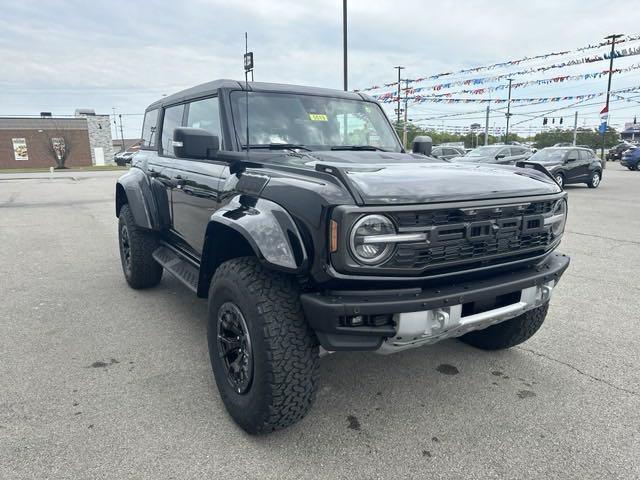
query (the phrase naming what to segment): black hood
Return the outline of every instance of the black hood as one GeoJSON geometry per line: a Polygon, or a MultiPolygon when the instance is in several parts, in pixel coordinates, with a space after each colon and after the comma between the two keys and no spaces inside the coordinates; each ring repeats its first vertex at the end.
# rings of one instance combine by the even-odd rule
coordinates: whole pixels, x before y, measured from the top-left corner
{"type": "Polygon", "coordinates": [[[342,151],[338,152],[314,152],[304,156],[313,157],[315,161],[307,162],[306,167],[315,167],[316,162],[340,167],[355,193],[360,195],[364,204],[404,204],[517,197],[557,193],[561,190],[552,179],[537,170],[489,164],[460,163],[456,164],[435,160],[430,158],[398,153],[342,151]]]}

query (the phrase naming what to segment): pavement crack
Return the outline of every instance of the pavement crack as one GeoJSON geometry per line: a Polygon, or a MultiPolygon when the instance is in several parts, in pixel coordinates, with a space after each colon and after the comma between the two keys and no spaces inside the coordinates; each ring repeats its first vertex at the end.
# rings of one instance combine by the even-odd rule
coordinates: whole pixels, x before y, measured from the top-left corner
{"type": "Polygon", "coordinates": [[[515,348],[535,355],[542,358],[549,360],[555,363],[563,365],[575,371],[581,375],[585,376],[597,382],[602,383],[613,388],[617,390],[631,395],[636,397],[640,396],[640,393],[616,385],[604,379],[590,374],[582,370],[567,362],[562,361],[552,357],[546,354],[537,352],[531,349],[528,349],[520,346],[516,346],[515,348]]]}
{"type": "Polygon", "coordinates": [[[595,234],[591,234],[579,232],[568,230],[565,232],[577,235],[585,236],[607,240],[623,243],[640,245],[640,241],[627,240],[623,240],[615,238],[602,235],[595,234]]]}

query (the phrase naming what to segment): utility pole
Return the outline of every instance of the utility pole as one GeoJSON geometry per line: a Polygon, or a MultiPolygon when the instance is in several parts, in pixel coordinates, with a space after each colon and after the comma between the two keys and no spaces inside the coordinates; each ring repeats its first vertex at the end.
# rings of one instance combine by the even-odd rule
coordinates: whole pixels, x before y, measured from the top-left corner
{"type": "Polygon", "coordinates": [[[512,83],[513,79],[510,78],[508,79],[509,83],[507,108],[506,119],[506,124],[505,141],[505,145],[508,141],[509,127],[510,115],[511,117],[510,111],[511,95],[512,83]]]}
{"type": "Polygon", "coordinates": [[[122,118],[122,114],[119,114],[120,130],[122,146],[122,150],[123,152],[126,151],[126,150],[123,133],[122,118]]]}
{"type": "Polygon", "coordinates": [[[609,113],[609,109],[610,95],[612,75],[614,55],[615,51],[615,44],[617,39],[623,36],[623,34],[611,34],[604,38],[611,41],[610,62],[608,76],[608,82],[606,100],[606,104],[604,110],[606,117],[602,131],[602,140],[601,151],[602,169],[606,168],[606,160],[604,156],[605,140],[606,130],[609,113]]]}
{"type": "Polygon", "coordinates": [[[343,75],[344,91],[348,91],[348,72],[347,49],[347,0],[343,0],[343,75]]]}
{"type": "Polygon", "coordinates": [[[574,120],[573,139],[573,144],[575,147],[577,139],[577,135],[578,115],[578,111],[575,112],[574,120]]]}
{"type": "Polygon", "coordinates": [[[397,102],[397,126],[399,127],[400,124],[401,106],[400,100],[401,96],[401,71],[406,67],[399,66],[393,67],[398,70],[398,75],[397,102]]]}
{"type": "Polygon", "coordinates": [[[408,108],[408,90],[409,80],[405,78],[405,86],[404,109],[404,114],[403,137],[403,144],[406,149],[407,147],[407,138],[408,108]]]}
{"type": "Polygon", "coordinates": [[[489,105],[487,105],[486,110],[485,128],[485,132],[484,145],[486,146],[488,145],[489,127],[489,121],[490,109],[489,105]]]}

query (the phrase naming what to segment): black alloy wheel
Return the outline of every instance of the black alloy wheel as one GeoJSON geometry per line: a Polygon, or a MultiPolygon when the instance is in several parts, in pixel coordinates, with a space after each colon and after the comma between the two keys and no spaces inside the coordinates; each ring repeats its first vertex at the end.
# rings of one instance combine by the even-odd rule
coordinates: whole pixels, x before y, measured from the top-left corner
{"type": "Polygon", "coordinates": [[[128,229],[126,224],[122,224],[120,230],[120,244],[122,263],[126,274],[130,276],[131,270],[131,248],[128,229]]]}
{"type": "Polygon", "coordinates": [[[235,392],[239,394],[245,394],[251,386],[253,378],[253,359],[250,334],[245,319],[238,306],[231,302],[226,302],[219,308],[217,318],[217,339],[219,352],[226,374],[227,380],[235,392]]]}

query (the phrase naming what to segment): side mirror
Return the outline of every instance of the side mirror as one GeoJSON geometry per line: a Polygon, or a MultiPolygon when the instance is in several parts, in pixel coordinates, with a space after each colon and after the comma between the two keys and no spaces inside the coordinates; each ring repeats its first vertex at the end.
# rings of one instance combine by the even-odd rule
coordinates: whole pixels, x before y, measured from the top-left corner
{"type": "Polygon", "coordinates": [[[219,150],[219,138],[204,129],[194,128],[179,127],[174,130],[173,137],[173,148],[175,156],[179,158],[204,159],[210,159],[214,158],[219,150]]]}
{"type": "Polygon", "coordinates": [[[495,157],[496,160],[502,159],[506,157],[506,155],[502,153],[501,154],[497,154],[495,157]]]}
{"type": "Polygon", "coordinates": [[[566,160],[566,162],[572,162],[577,160],[577,158],[575,157],[568,157],[566,160]]]}
{"type": "Polygon", "coordinates": [[[430,156],[432,151],[433,142],[430,136],[418,136],[414,138],[412,145],[412,149],[413,153],[421,154],[426,156],[430,156]]]}

